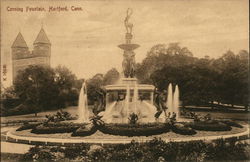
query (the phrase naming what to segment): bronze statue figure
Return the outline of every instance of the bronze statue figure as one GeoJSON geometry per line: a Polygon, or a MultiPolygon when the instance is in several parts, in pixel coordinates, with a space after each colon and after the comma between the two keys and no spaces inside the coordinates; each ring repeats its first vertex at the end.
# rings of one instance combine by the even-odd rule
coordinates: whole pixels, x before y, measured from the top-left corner
{"type": "Polygon", "coordinates": [[[135,74],[135,53],[132,51],[124,51],[124,59],[122,64],[124,73],[124,76],[127,78],[133,78],[135,74]]]}
{"type": "Polygon", "coordinates": [[[128,8],[127,11],[127,15],[124,21],[124,23],[127,33],[132,34],[132,31],[133,25],[130,21],[129,23],[130,16],[131,16],[133,12],[131,8],[128,8]]]}

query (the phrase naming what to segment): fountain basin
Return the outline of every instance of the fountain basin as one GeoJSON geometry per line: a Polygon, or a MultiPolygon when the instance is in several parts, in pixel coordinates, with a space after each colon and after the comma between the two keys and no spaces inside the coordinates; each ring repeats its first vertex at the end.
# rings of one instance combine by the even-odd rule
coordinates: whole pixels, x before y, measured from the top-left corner
{"type": "Polygon", "coordinates": [[[118,45],[118,47],[124,50],[128,51],[132,51],[138,48],[139,47],[141,47],[137,44],[122,44],[118,45]]]}
{"type": "Polygon", "coordinates": [[[155,115],[157,111],[157,109],[153,104],[155,87],[153,85],[143,84],[138,84],[136,78],[122,78],[120,84],[109,85],[105,86],[106,94],[106,108],[104,113],[103,114],[103,119],[105,123],[129,123],[128,117],[129,118],[132,113],[136,114],[138,118],[138,123],[152,123],[156,121],[155,119],[155,115]]]}
{"type": "Polygon", "coordinates": [[[151,101],[150,102],[150,104],[153,104],[153,97],[155,88],[153,85],[143,84],[137,84],[137,79],[135,78],[122,78],[121,80],[121,84],[108,85],[104,87],[107,93],[106,98],[107,103],[108,105],[111,101],[112,102],[116,101],[120,94],[122,100],[123,99],[124,99],[128,92],[127,91],[129,88],[129,101],[132,102],[132,99],[134,96],[135,89],[139,90],[138,91],[138,97],[140,97],[144,96],[143,100],[151,101]]]}

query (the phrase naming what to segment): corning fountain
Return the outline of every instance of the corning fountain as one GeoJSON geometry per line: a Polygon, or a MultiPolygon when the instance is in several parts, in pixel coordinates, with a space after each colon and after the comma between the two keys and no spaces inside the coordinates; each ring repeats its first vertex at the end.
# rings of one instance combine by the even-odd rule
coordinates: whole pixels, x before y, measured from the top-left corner
{"type": "MultiPolygon", "coordinates": [[[[166,105],[168,109],[163,113],[156,119],[155,116],[157,112],[157,108],[154,105],[154,94],[155,88],[153,85],[143,84],[138,84],[135,75],[135,54],[134,50],[140,46],[131,42],[133,37],[132,33],[133,25],[129,20],[132,14],[132,9],[129,8],[127,11],[127,15],[124,21],[124,23],[126,30],[125,39],[125,43],[117,46],[123,50],[123,60],[122,64],[123,72],[123,77],[120,84],[107,85],[105,88],[106,92],[106,106],[104,112],[99,113],[105,123],[128,123],[129,117],[133,114],[138,117],[138,123],[163,122],[165,121],[166,117],[170,117],[174,114],[176,115],[176,119],[179,118],[179,94],[178,85],[176,85],[174,93],[173,91],[171,82],[168,87],[168,93],[166,105]]],[[[82,122],[86,123],[89,122],[89,115],[90,113],[88,109],[87,100],[86,84],[84,82],[79,96],[79,104],[78,108],[79,116],[78,122],[82,122]]]]}
{"type": "Polygon", "coordinates": [[[124,78],[121,79],[121,84],[107,85],[105,88],[106,92],[106,109],[103,115],[104,122],[109,123],[128,123],[129,114],[130,115],[133,113],[138,116],[138,122],[148,123],[149,122],[155,122],[155,118],[154,116],[157,111],[156,107],[153,104],[154,91],[155,87],[152,85],[142,84],[138,84],[135,75],[135,54],[134,50],[140,46],[131,42],[133,37],[132,33],[133,25],[129,20],[132,14],[132,9],[129,8],[127,11],[127,15],[124,21],[124,24],[126,29],[125,40],[126,42],[117,46],[123,50],[123,60],[122,65],[124,78]]]}

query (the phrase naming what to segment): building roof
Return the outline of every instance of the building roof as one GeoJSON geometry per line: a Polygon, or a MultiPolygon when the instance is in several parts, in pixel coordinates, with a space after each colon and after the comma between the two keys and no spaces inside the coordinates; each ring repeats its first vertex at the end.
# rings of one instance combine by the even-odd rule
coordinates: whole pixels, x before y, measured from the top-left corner
{"type": "Polygon", "coordinates": [[[16,38],[11,47],[13,48],[14,47],[23,47],[28,48],[28,47],[21,33],[19,32],[16,38]]]}
{"type": "Polygon", "coordinates": [[[43,28],[42,27],[37,37],[34,42],[34,44],[38,43],[42,43],[51,44],[43,28]]]}

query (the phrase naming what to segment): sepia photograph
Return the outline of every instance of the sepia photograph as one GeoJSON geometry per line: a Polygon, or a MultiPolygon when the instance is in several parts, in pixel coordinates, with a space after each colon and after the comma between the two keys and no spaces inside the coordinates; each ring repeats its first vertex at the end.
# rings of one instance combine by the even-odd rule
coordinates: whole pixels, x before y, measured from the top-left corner
{"type": "Polygon", "coordinates": [[[250,140],[249,121],[250,117],[249,26],[249,0],[68,0],[0,0],[1,21],[0,25],[1,79],[0,117],[1,121],[1,140],[0,155],[3,162],[49,161],[66,162],[74,161],[99,162],[169,162],[244,161],[250,161],[250,140]]]}

